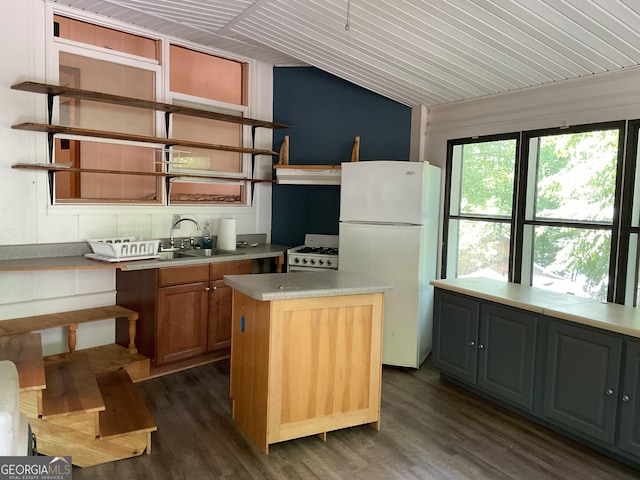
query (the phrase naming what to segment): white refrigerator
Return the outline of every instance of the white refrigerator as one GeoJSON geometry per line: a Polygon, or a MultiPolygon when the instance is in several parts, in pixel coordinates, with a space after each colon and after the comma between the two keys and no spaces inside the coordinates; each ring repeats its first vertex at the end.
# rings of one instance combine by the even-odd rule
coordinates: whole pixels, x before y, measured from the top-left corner
{"type": "Polygon", "coordinates": [[[339,238],[339,270],[362,273],[392,285],[393,290],[385,294],[383,344],[383,364],[418,368],[432,351],[433,288],[429,283],[436,275],[437,250],[441,173],[439,168],[424,162],[386,161],[363,161],[359,162],[342,163],[339,238]]]}

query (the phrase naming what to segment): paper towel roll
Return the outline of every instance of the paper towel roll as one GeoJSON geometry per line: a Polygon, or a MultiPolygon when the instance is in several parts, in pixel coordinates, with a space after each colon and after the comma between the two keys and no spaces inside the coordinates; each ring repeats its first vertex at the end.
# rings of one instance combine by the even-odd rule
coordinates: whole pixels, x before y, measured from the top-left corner
{"type": "Polygon", "coordinates": [[[224,218],[220,219],[217,240],[217,248],[224,250],[236,250],[236,220],[232,218],[224,218]]]}

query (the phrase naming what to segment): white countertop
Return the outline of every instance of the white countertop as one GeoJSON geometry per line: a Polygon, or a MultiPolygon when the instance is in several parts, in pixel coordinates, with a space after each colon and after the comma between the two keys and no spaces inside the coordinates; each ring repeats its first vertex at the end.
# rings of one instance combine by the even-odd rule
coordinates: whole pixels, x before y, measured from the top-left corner
{"type": "Polygon", "coordinates": [[[435,280],[430,282],[434,287],[526,310],[569,321],[631,336],[640,338],[640,310],[635,308],[616,304],[600,302],[596,300],[546,290],[487,278],[458,278],[445,280],[435,280]]]}
{"type": "Polygon", "coordinates": [[[391,291],[392,287],[384,282],[358,274],[343,272],[336,270],[318,272],[303,272],[238,275],[224,275],[224,283],[253,299],[267,301],[332,296],[337,296],[376,293],[391,291]]]}

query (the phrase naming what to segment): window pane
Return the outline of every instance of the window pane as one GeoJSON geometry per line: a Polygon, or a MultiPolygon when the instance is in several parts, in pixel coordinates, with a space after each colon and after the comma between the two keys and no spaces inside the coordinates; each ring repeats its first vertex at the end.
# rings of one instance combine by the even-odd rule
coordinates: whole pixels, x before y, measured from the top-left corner
{"type": "MultiPolygon", "coordinates": [[[[191,141],[230,146],[242,146],[242,129],[240,124],[231,123],[173,114],[172,137],[191,141]]],[[[214,172],[242,172],[242,157],[241,153],[204,149],[187,149],[183,147],[178,147],[179,153],[174,154],[174,163],[171,167],[172,171],[199,170],[206,170],[214,172]]]]}
{"type": "Polygon", "coordinates": [[[505,223],[460,220],[456,221],[458,230],[457,260],[456,277],[471,277],[476,276],[494,278],[507,281],[509,268],[510,225],[505,223]]]}
{"type": "Polygon", "coordinates": [[[171,183],[171,188],[170,197],[171,203],[192,203],[197,202],[220,203],[238,203],[243,201],[244,186],[240,185],[229,185],[176,180],[171,183]]]}
{"type": "MultiPolygon", "coordinates": [[[[154,72],[102,60],[61,52],[59,58],[60,85],[150,100],[154,100],[155,90],[154,72]]],[[[56,174],[55,196],[58,201],[78,200],[155,202],[161,200],[158,179],[152,176],[103,174],[71,172],[56,174]]],[[[156,163],[157,157],[154,148],[83,140],[55,139],[55,163],[67,163],[73,168],[113,170],[144,172],[157,172],[162,166],[156,163]]],[[[128,133],[151,136],[155,135],[155,116],[153,111],[98,102],[60,97],[59,124],[90,129],[128,133]]]]}
{"type": "Polygon", "coordinates": [[[597,221],[612,222],[614,209],[616,167],[618,151],[618,130],[606,130],[540,137],[539,140],[536,198],[535,210],[537,218],[583,221],[597,221]]]}
{"type": "Polygon", "coordinates": [[[606,301],[606,295],[608,284],[609,261],[611,237],[611,232],[606,230],[594,230],[560,227],[536,226],[534,236],[534,259],[532,285],[554,291],[606,301]]]}
{"type": "Polygon", "coordinates": [[[244,63],[230,60],[172,45],[170,49],[170,90],[176,92],[238,105],[246,105],[244,91],[244,63]]]}
{"type": "MultiPolygon", "coordinates": [[[[75,199],[92,200],[117,202],[121,200],[126,201],[149,202],[159,201],[158,194],[158,177],[152,176],[107,174],[99,173],[61,172],[56,174],[55,181],[56,199],[60,201],[75,199]]],[[[143,172],[155,172],[161,167],[155,163],[156,156],[153,148],[85,141],[56,139],[56,163],[69,163],[73,168],[143,172]]]]}
{"type": "Polygon", "coordinates": [[[502,140],[489,142],[468,144],[463,145],[461,180],[460,209],[460,214],[476,214],[496,216],[511,216],[513,200],[513,187],[515,166],[516,140],[502,140]]]}
{"type": "Polygon", "coordinates": [[[158,41],[151,39],[119,31],[56,15],[54,21],[57,27],[59,37],[96,46],[157,60],[158,60],[158,41]]]}

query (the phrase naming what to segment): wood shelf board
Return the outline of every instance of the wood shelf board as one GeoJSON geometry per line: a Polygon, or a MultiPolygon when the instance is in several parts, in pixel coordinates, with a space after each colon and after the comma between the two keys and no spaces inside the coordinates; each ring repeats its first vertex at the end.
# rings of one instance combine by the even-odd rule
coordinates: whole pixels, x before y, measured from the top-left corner
{"type": "Polygon", "coordinates": [[[289,125],[226,114],[177,105],[163,103],[104,93],[54,85],[28,81],[13,85],[11,89],[51,95],[56,95],[120,105],[160,111],[168,113],[179,114],[252,126],[275,129],[290,128],[289,125]]]}
{"type": "Polygon", "coordinates": [[[157,427],[143,400],[137,391],[127,372],[123,370],[116,371],[97,373],[96,380],[104,401],[105,410],[99,413],[99,422],[100,426],[99,433],[100,438],[111,438],[134,433],[157,431],[157,427]]]}
{"type": "Polygon", "coordinates": [[[118,305],[97,307],[64,312],[17,318],[0,321],[0,335],[12,335],[20,333],[29,333],[34,331],[67,326],[71,324],[78,324],[123,317],[138,317],[137,312],[118,305]]]}
{"type": "Polygon", "coordinates": [[[0,336],[0,360],[9,360],[16,364],[19,380],[19,388],[21,392],[36,390],[42,390],[46,388],[45,373],[42,350],[41,335],[38,333],[23,333],[23,334],[0,336]]]}
{"type": "Polygon", "coordinates": [[[62,354],[44,358],[46,383],[47,387],[42,394],[42,418],[46,419],[67,416],[77,413],[88,413],[104,411],[105,406],[93,372],[92,372],[87,355],[80,351],[72,353],[62,354]]]}
{"type": "Polygon", "coordinates": [[[25,122],[11,126],[13,129],[46,133],[71,135],[87,137],[155,144],[170,146],[179,146],[189,148],[199,148],[203,149],[260,155],[279,156],[279,153],[271,150],[229,146],[182,140],[159,137],[98,130],[33,122],[25,122]]]}
{"type": "Polygon", "coordinates": [[[53,164],[37,164],[20,163],[12,165],[12,169],[19,169],[42,170],[56,173],[65,172],[92,173],[103,174],[126,175],[133,175],[176,178],[192,178],[211,179],[232,182],[272,183],[275,181],[268,179],[254,179],[243,177],[229,177],[200,174],[172,172],[148,172],[102,169],[80,168],[72,168],[65,165],[52,163],[53,164]]]}

